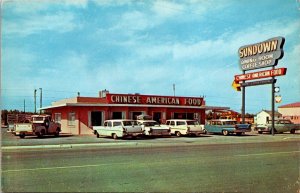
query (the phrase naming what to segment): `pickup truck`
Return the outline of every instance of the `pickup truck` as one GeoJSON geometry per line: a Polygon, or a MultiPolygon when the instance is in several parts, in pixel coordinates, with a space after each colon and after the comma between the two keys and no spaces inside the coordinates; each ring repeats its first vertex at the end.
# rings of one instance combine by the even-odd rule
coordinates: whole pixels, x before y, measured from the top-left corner
{"type": "Polygon", "coordinates": [[[207,133],[217,133],[222,134],[225,136],[229,135],[230,133],[234,133],[237,135],[241,135],[246,132],[250,132],[251,130],[251,124],[237,124],[237,121],[228,119],[214,119],[216,120],[211,120],[204,126],[207,133]]]}
{"type": "MultiPolygon", "coordinates": [[[[293,124],[290,120],[286,119],[281,119],[279,120],[275,120],[274,127],[274,133],[278,133],[289,132],[292,134],[294,134],[296,130],[300,130],[300,124],[293,124]]],[[[267,124],[265,124],[257,125],[254,130],[258,131],[259,134],[261,134],[264,132],[268,133],[272,133],[272,124],[270,120],[267,124]]]]}
{"type": "Polygon", "coordinates": [[[171,134],[173,134],[179,137],[183,135],[188,135],[201,136],[199,135],[205,133],[204,130],[204,125],[200,125],[198,121],[194,120],[182,119],[171,119],[166,121],[166,125],[170,127],[171,129],[171,134]]]}
{"type": "Polygon", "coordinates": [[[25,138],[25,136],[34,135],[39,136],[37,137],[42,137],[45,135],[52,135],[59,136],[59,134],[61,130],[61,125],[52,121],[51,120],[51,116],[49,115],[32,115],[31,120],[29,123],[16,123],[14,124],[14,128],[12,132],[17,136],[19,136],[21,138],[25,138]]]}
{"type": "Polygon", "coordinates": [[[96,134],[97,138],[98,138],[101,136],[108,136],[114,138],[112,139],[116,139],[120,137],[125,138],[123,137],[128,137],[130,136],[134,138],[140,135],[143,135],[144,133],[141,126],[138,125],[136,121],[127,119],[122,119],[116,120],[118,119],[114,120],[107,120],[104,122],[104,126],[93,126],[94,134],[96,134]]]}

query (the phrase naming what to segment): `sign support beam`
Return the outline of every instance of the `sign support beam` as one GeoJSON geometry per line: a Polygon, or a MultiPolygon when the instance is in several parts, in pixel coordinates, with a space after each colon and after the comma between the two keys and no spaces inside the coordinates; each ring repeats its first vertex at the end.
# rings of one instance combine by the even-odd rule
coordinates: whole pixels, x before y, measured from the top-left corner
{"type": "MultiPolygon", "coordinates": [[[[242,86],[242,123],[245,124],[245,91],[246,87],[244,86],[242,86]]],[[[243,70],[243,74],[245,74],[245,70],[243,70]]],[[[245,81],[242,82],[245,83],[245,81]]]]}
{"type": "MultiPolygon", "coordinates": [[[[275,127],[274,129],[275,125],[275,119],[274,121],[275,117],[275,83],[274,79],[276,78],[272,77],[273,82],[272,83],[272,134],[274,137],[274,133],[275,127]]],[[[274,66],[272,68],[274,71],[274,66]]]]}

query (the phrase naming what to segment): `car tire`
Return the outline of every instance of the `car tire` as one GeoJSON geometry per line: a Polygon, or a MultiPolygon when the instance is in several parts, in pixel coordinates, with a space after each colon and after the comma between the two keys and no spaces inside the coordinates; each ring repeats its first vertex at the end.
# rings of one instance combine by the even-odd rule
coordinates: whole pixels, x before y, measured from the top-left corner
{"type": "Polygon", "coordinates": [[[112,136],[113,139],[117,139],[118,137],[116,133],[113,133],[112,136]]]}
{"type": "Polygon", "coordinates": [[[223,130],[222,133],[225,137],[226,136],[230,133],[226,130],[223,130]]]}
{"type": "Polygon", "coordinates": [[[295,129],[293,129],[289,132],[292,134],[295,134],[295,129]]]}
{"type": "Polygon", "coordinates": [[[96,130],[96,137],[99,138],[100,138],[100,136],[98,132],[96,130]]]}
{"type": "Polygon", "coordinates": [[[60,133],[60,129],[58,128],[57,128],[55,133],[54,136],[57,137],[58,137],[60,133]]]}
{"type": "Polygon", "coordinates": [[[41,130],[41,131],[37,133],[37,135],[40,139],[41,138],[45,135],[45,130],[41,130]]]}
{"type": "Polygon", "coordinates": [[[25,139],[25,133],[21,133],[20,132],[19,137],[23,139],[24,137],[25,139]]]}
{"type": "Polygon", "coordinates": [[[262,134],[263,132],[262,131],[258,131],[258,134],[262,134]]]}
{"type": "Polygon", "coordinates": [[[241,136],[243,134],[241,132],[237,132],[236,134],[237,136],[241,136]]]}
{"type": "Polygon", "coordinates": [[[178,131],[176,131],[175,134],[178,138],[179,137],[181,136],[181,133],[178,131]]]}

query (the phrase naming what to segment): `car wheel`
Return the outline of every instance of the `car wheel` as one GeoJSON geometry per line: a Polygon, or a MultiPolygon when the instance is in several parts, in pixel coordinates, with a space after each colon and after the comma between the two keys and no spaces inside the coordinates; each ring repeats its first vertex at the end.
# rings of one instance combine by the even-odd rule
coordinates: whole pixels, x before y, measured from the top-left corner
{"type": "Polygon", "coordinates": [[[113,133],[112,136],[113,139],[117,139],[118,138],[117,134],[113,133]]]}
{"type": "Polygon", "coordinates": [[[241,136],[242,134],[243,133],[239,132],[235,134],[238,136],[241,136]]]}
{"type": "Polygon", "coordinates": [[[54,137],[58,137],[59,135],[59,133],[60,131],[58,127],[54,135],[56,136],[54,137]]]}
{"type": "Polygon", "coordinates": [[[258,131],[258,134],[262,134],[263,132],[262,131],[258,131]]]}
{"type": "Polygon", "coordinates": [[[100,138],[100,136],[98,132],[96,130],[96,137],[99,138],[100,138]]]}
{"type": "Polygon", "coordinates": [[[292,134],[295,134],[295,129],[293,129],[289,132],[292,134]]]}
{"type": "Polygon", "coordinates": [[[20,133],[19,136],[21,138],[25,138],[25,133],[20,133]]]}
{"type": "Polygon", "coordinates": [[[226,136],[229,134],[227,130],[223,130],[222,133],[225,137],[226,136]]]}
{"type": "Polygon", "coordinates": [[[42,130],[41,131],[37,133],[37,135],[40,139],[41,138],[44,136],[45,132],[46,131],[42,130]]]}
{"type": "Polygon", "coordinates": [[[203,130],[204,134],[207,134],[207,130],[205,129],[203,130]]]}
{"type": "Polygon", "coordinates": [[[178,131],[175,133],[177,137],[180,137],[181,135],[182,134],[178,131]]]}

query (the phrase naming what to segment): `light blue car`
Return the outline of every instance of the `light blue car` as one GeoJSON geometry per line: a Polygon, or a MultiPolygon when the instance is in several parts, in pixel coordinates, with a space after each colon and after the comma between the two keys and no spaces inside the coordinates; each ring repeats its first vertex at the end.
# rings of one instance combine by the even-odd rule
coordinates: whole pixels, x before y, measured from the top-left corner
{"type": "Polygon", "coordinates": [[[211,120],[204,126],[206,133],[212,133],[216,134],[216,133],[225,135],[226,136],[232,133],[236,133],[236,135],[241,135],[246,132],[250,132],[251,130],[251,124],[236,124],[238,123],[234,120],[224,119],[214,119],[216,120],[211,120]]]}

